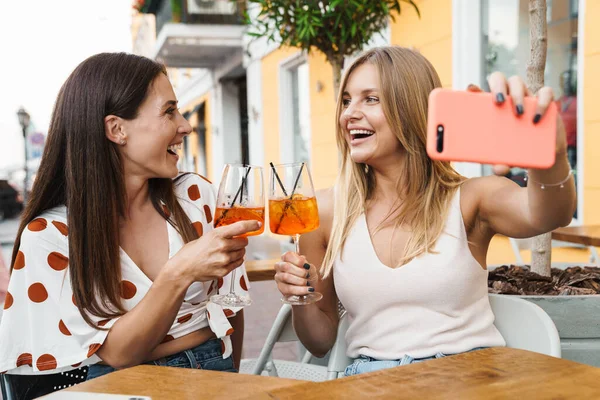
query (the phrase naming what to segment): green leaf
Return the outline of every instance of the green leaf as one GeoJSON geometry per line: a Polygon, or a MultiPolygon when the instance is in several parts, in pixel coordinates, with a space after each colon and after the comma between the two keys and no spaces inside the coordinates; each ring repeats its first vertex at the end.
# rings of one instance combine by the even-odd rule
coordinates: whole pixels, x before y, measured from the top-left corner
{"type": "Polygon", "coordinates": [[[289,45],[310,51],[315,49],[327,55],[328,58],[342,57],[362,48],[374,35],[379,33],[389,19],[400,13],[400,4],[414,7],[420,17],[420,13],[414,0],[319,0],[315,1],[303,0],[247,0],[247,8],[254,16],[258,13],[259,17],[249,18],[250,13],[246,12],[245,22],[248,26],[247,34],[253,38],[265,37],[282,45],[289,45]]]}

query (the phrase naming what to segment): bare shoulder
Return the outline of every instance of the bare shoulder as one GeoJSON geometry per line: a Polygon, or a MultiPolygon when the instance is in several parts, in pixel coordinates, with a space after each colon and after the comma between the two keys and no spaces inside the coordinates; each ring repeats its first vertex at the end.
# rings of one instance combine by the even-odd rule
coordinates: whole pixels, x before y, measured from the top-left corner
{"type": "Polygon", "coordinates": [[[327,215],[333,216],[334,196],[334,192],[333,188],[329,188],[325,189],[317,190],[316,194],[317,202],[318,202],[319,214],[325,216],[329,216],[327,215]]]}
{"type": "MultiPolygon", "coordinates": [[[[473,201],[480,200],[484,194],[488,194],[497,190],[509,187],[518,186],[516,183],[504,177],[493,175],[487,176],[467,179],[461,187],[461,197],[473,201]]],[[[461,203],[462,205],[462,198],[461,203]]]]}
{"type": "Polygon", "coordinates": [[[319,211],[320,226],[317,232],[325,244],[328,242],[332,226],[334,211],[334,188],[328,188],[326,189],[318,190],[316,193],[317,202],[319,211]]]}
{"type": "Polygon", "coordinates": [[[508,179],[498,176],[492,175],[488,176],[467,179],[461,186],[461,192],[460,205],[463,218],[467,227],[474,225],[479,215],[482,202],[486,196],[494,195],[492,194],[509,186],[515,186],[516,184],[508,179]]]}
{"type": "Polygon", "coordinates": [[[321,222],[321,224],[325,223],[330,225],[333,219],[334,205],[334,188],[328,188],[326,189],[318,190],[316,194],[317,202],[319,211],[319,215],[321,222]]]}

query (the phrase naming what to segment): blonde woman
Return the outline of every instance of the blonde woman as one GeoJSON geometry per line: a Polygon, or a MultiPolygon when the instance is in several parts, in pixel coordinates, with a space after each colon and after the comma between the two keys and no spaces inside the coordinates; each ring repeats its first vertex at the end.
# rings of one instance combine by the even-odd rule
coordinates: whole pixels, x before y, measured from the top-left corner
{"type": "MultiPolygon", "coordinates": [[[[351,65],[342,83],[337,108],[337,142],[342,158],[341,171],[335,187],[318,194],[321,225],[319,229],[303,236],[300,247],[302,255],[287,252],[275,266],[277,286],[283,295],[302,295],[316,289],[324,298],[315,304],[293,307],[294,328],[302,342],[314,355],[323,356],[334,344],[338,322],[337,301],[341,301],[352,320],[346,336],[349,356],[356,360],[346,370],[346,376],[469,351],[479,348],[506,345],[495,325],[487,294],[486,254],[491,239],[497,233],[512,237],[529,237],[569,224],[576,202],[574,184],[566,155],[565,131],[560,119],[557,130],[556,164],[548,170],[529,170],[529,187],[521,188],[511,181],[495,176],[467,179],[458,174],[448,162],[432,161],[425,152],[428,94],[441,83],[432,65],[419,53],[401,47],[383,47],[368,51],[351,65]],[[321,267],[322,278],[313,289],[307,286],[307,272],[312,265],[321,267]]],[[[488,80],[496,102],[501,104],[509,94],[515,101],[515,119],[523,114],[523,97],[529,93],[519,77],[507,78],[496,72],[488,80]]],[[[539,91],[535,123],[539,122],[553,98],[552,89],[545,87],[539,91]]]]}

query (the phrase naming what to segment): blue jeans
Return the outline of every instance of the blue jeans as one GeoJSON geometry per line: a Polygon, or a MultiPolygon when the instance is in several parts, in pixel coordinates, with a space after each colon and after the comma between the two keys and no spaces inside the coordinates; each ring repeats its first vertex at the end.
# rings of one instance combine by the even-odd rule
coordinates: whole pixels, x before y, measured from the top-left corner
{"type": "MultiPolygon", "coordinates": [[[[435,359],[446,357],[446,354],[440,352],[432,356],[421,358],[414,358],[409,355],[404,355],[401,359],[395,360],[379,360],[372,357],[361,355],[350,365],[345,369],[344,374],[346,376],[350,376],[363,373],[371,372],[383,369],[412,364],[435,359]]],[[[473,351],[482,349],[485,347],[479,347],[468,351],[473,351]]]]}
{"type": "MultiPolygon", "coordinates": [[[[151,365],[185,368],[201,369],[228,372],[238,372],[234,366],[232,356],[224,359],[221,347],[221,341],[218,339],[212,339],[194,348],[152,361],[144,364],[151,365]]],[[[116,370],[108,365],[99,364],[89,365],[89,368],[86,381],[109,373],[116,370]]]]}

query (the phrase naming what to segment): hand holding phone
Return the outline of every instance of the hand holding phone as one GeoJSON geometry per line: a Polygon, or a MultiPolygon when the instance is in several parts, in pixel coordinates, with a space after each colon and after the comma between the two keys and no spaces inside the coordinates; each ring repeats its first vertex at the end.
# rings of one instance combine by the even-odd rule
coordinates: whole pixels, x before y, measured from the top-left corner
{"type": "Polygon", "coordinates": [[[438,88],[432,91],[429,97],[429,104],[427,138],[427,150],[429,157],[436,160],[476,162],[490,164],[503,164],[525,168],[547,169],[554,165],[556,153],[557,108],[552,101],[543,116],[537,117],[537,97],[524,97],[520,115],[515,114],[516,105],[510,96],[506,96],[503,102],[498,103],[493,93],[458,91],[438,88]]]}

